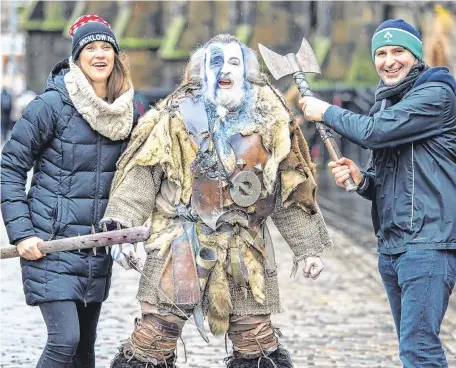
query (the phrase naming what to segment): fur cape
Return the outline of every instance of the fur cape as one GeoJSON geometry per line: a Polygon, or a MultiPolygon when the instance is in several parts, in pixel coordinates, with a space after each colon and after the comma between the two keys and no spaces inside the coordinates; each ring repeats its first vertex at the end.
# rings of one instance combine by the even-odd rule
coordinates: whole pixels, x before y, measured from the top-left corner
{"type": "MultiPolygon", "coordinates": [[[[281,94],[270,84],[263,86],[254,85],[255,99],[254,116],[260,121],[241,133],[245,135],[256,133],[261,135],[265,148],[270,152],[271,156],[264,171],[264,184],[268,191],[272,191],[277,174],[281,171],[282,202],[286,208],[294,203],[310,214],[316,213],[316,196],[315,165],[311,160],[308,146],[300,128],[293,120],[281,94]]],[[[161,104],[159,109],[151,109],[140,119],[138,125],[133,131],[128,148],[120,158],[118,162],[116,174],[112,183],[111,192],[117,188],[130,170],[137,165],[150,166],[161,166],[170,181],[177,185],[181,200],[185,205],[189,203],[193,178],[188,165],[195,159],[198,148],[189,136],[177,106],[179,100],[195,93],[196,86],[189,84],[181,87],[161,104]]]]}
{"type": "MultiPolygon", "coordinates": [[[[299,128],[292,123],[292,118],[280,94],[271,86],[267,84],[263,86],[253,85],[253,104],[249,117],[252,122],[236,132],[245,135],[256,133],[260,135],[264,146],[270,155],[263,172],[263,186],[270,194],[276,187],[276,179],[281,180],[281,190],[282,206],[287,207],[295,204],[311,215],[317,213],[317,206],[315,201],[316,187],[313,173],[314,166],[310,159],[307,144],[299,128]]],[[[111,189],[111,194],[118,188],[129,171],[136,166],[160,166],[164,171],[166,179],[175,190],[168,208],[172,209],[180,203],[189,205],[192,191],[193,177],[190,166],[196,156],[198,148],[188,133],[178,108],[179,99],[195,93],[195,86],[187,85],[182,87],[158,109],[151,110],[142,118],[133,132],[129,146],[118,162],[118,168],[111,189]]],[[[217,253],[219,262],[215,266],[209,281],[205,300],[205,304],[211,330],[215,334],[223,334],[227,332],[229,324],[229,315],[233,309],[233,290],[230,284],[231,268],[227,262],[229,249],[228,234],[217,232],[207,235],[199,234],[198,239],[201,246],[212,248],[217,253]]],[[[182,221],[175,213],[162,211],[155,209],[150,218],[154,232],[148,240],[148,250],[159,249],[159,257],[167,258],[172,241],[182,234],[182,221]]],[[[263,258],[239,235],[239,245],[248,271],[249,292],[258,305],[273,304],[266,300],[263,258]]]]}

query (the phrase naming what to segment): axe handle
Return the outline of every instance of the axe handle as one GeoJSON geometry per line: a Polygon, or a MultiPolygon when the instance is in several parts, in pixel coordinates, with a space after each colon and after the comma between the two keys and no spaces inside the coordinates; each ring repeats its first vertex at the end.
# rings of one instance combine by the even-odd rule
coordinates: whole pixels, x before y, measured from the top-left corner
{"type": "MultiPolygon", "coordinates": [[[[313,122],[317,129],[324,144],[327,149],[331,159],[335,161],[343,157],[340,150],[330,129],[322,123],[318,122],[313,122]]],[[[307,80],[304,72],[296,72],[292,75],[295,81],[302,97],[307,96],[313,97],[314,95],[310,88],[309,84],[307,80]]],[[[345,188],[347,192],[352,192],[357,191],[358,187],[355,183],[351,175],[344,183],[345,188]]]]}

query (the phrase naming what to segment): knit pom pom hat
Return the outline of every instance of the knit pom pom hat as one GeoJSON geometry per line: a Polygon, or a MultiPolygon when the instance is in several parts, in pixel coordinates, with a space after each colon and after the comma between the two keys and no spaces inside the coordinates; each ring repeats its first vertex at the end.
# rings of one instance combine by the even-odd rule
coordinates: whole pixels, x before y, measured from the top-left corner
{"type": "Polygon", "coordinates": [[[402,19],[391,19],[382,23],[376,30],[372,38],[372,58],[375,59],[375,53],[377,49],[386,46],[402,46],[411,52],[421,62],[423,51],[421,34],[411,25],[402,19]]]}
{"type": "Polygon", "coordinates": [[[80,16],[71,27],[69,33],[72,38],[72,57],[74,61],[76,61],[81,51],[89,42],[102,41],[110,43],[113,47],[115,52],[119,54],[119,47],[114,34],[109,23],[99,16],[92,14],[80,16]]]}

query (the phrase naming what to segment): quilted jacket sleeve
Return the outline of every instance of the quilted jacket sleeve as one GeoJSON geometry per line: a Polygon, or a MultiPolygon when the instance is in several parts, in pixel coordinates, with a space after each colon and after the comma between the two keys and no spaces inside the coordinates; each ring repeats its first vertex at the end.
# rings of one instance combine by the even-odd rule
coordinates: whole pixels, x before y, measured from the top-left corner
{"type": "Polygon", "coordinates": [[[39,158],[40,154],[54,136],[55,118],[54,111],[49,102],[53,99],[55,91],[36,97],[25,109],[22,116],[14,126],[10,140],[6,143],[2,152],[1,163],[1,207],[3,219],[6,227],[10,243],[15,245],[19,240],[36,235],[30,217],[28,202],[25,191],[27,173],[33,166],[35,161],[39,158]]]}

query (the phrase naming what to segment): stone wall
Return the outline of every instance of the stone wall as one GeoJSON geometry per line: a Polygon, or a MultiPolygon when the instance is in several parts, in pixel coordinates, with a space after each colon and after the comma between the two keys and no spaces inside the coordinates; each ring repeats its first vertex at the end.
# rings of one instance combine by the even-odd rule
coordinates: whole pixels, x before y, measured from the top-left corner
{"type": "MultiPolygon", "coordinates": [[[[172,88],[180,82],[185,64],[192,50],[215,35],[221,33],[229,33],[237,35],[253,49],[258,50],[258,42],[279,53],[297,52],[303,36],[310,41],[321,65],[322,75],[312,80],[313,86],[323,88],[339,83],[352,86],[376,84],[377,79],[370,55],[370,38],[377,25],[386,17],[403,16],[412,23],[420,19],[419,8],[406,3],[380,2],[253,1],[249,2],[225,1],[173,1],[87,2],[65,7],[66,2],[49,2],[37,1],[30,11],[30,21],[24,20],[23,25],[28,31],[26,47],[28,84],[35,92],[40,92],[52,66],[58,61],[70,54],[71,41],[67,34],[68,28],[76,18],[85,13],[94,13],[102,16],[111,23],[121,46],[129,56],[134,84],[137,90],[147,90],[155,87],[172,88]],[[60,29],[55,22],[50,23],[52,19],[60,19],[60,29]],[[45,17],[42,22],[36,22],[40,16],[45,17]],[[40,25],[50,24],[52,29],[40,25]],[[67,16],[71,7],[72,15],[67,16]]],[[[291,83],[289,77],[275,83],[284,91],[291,83]]]]}
{"type": "Polygon", "coordinates": [[[58,62],[71,54],[71,43],[62,36],[62,32],[55,32],[29,31],[26,36],[25,50],[26,72],[27,84],[28,88],[38,93],[43,92],[45,83],[53,66],[58,62]]]}

